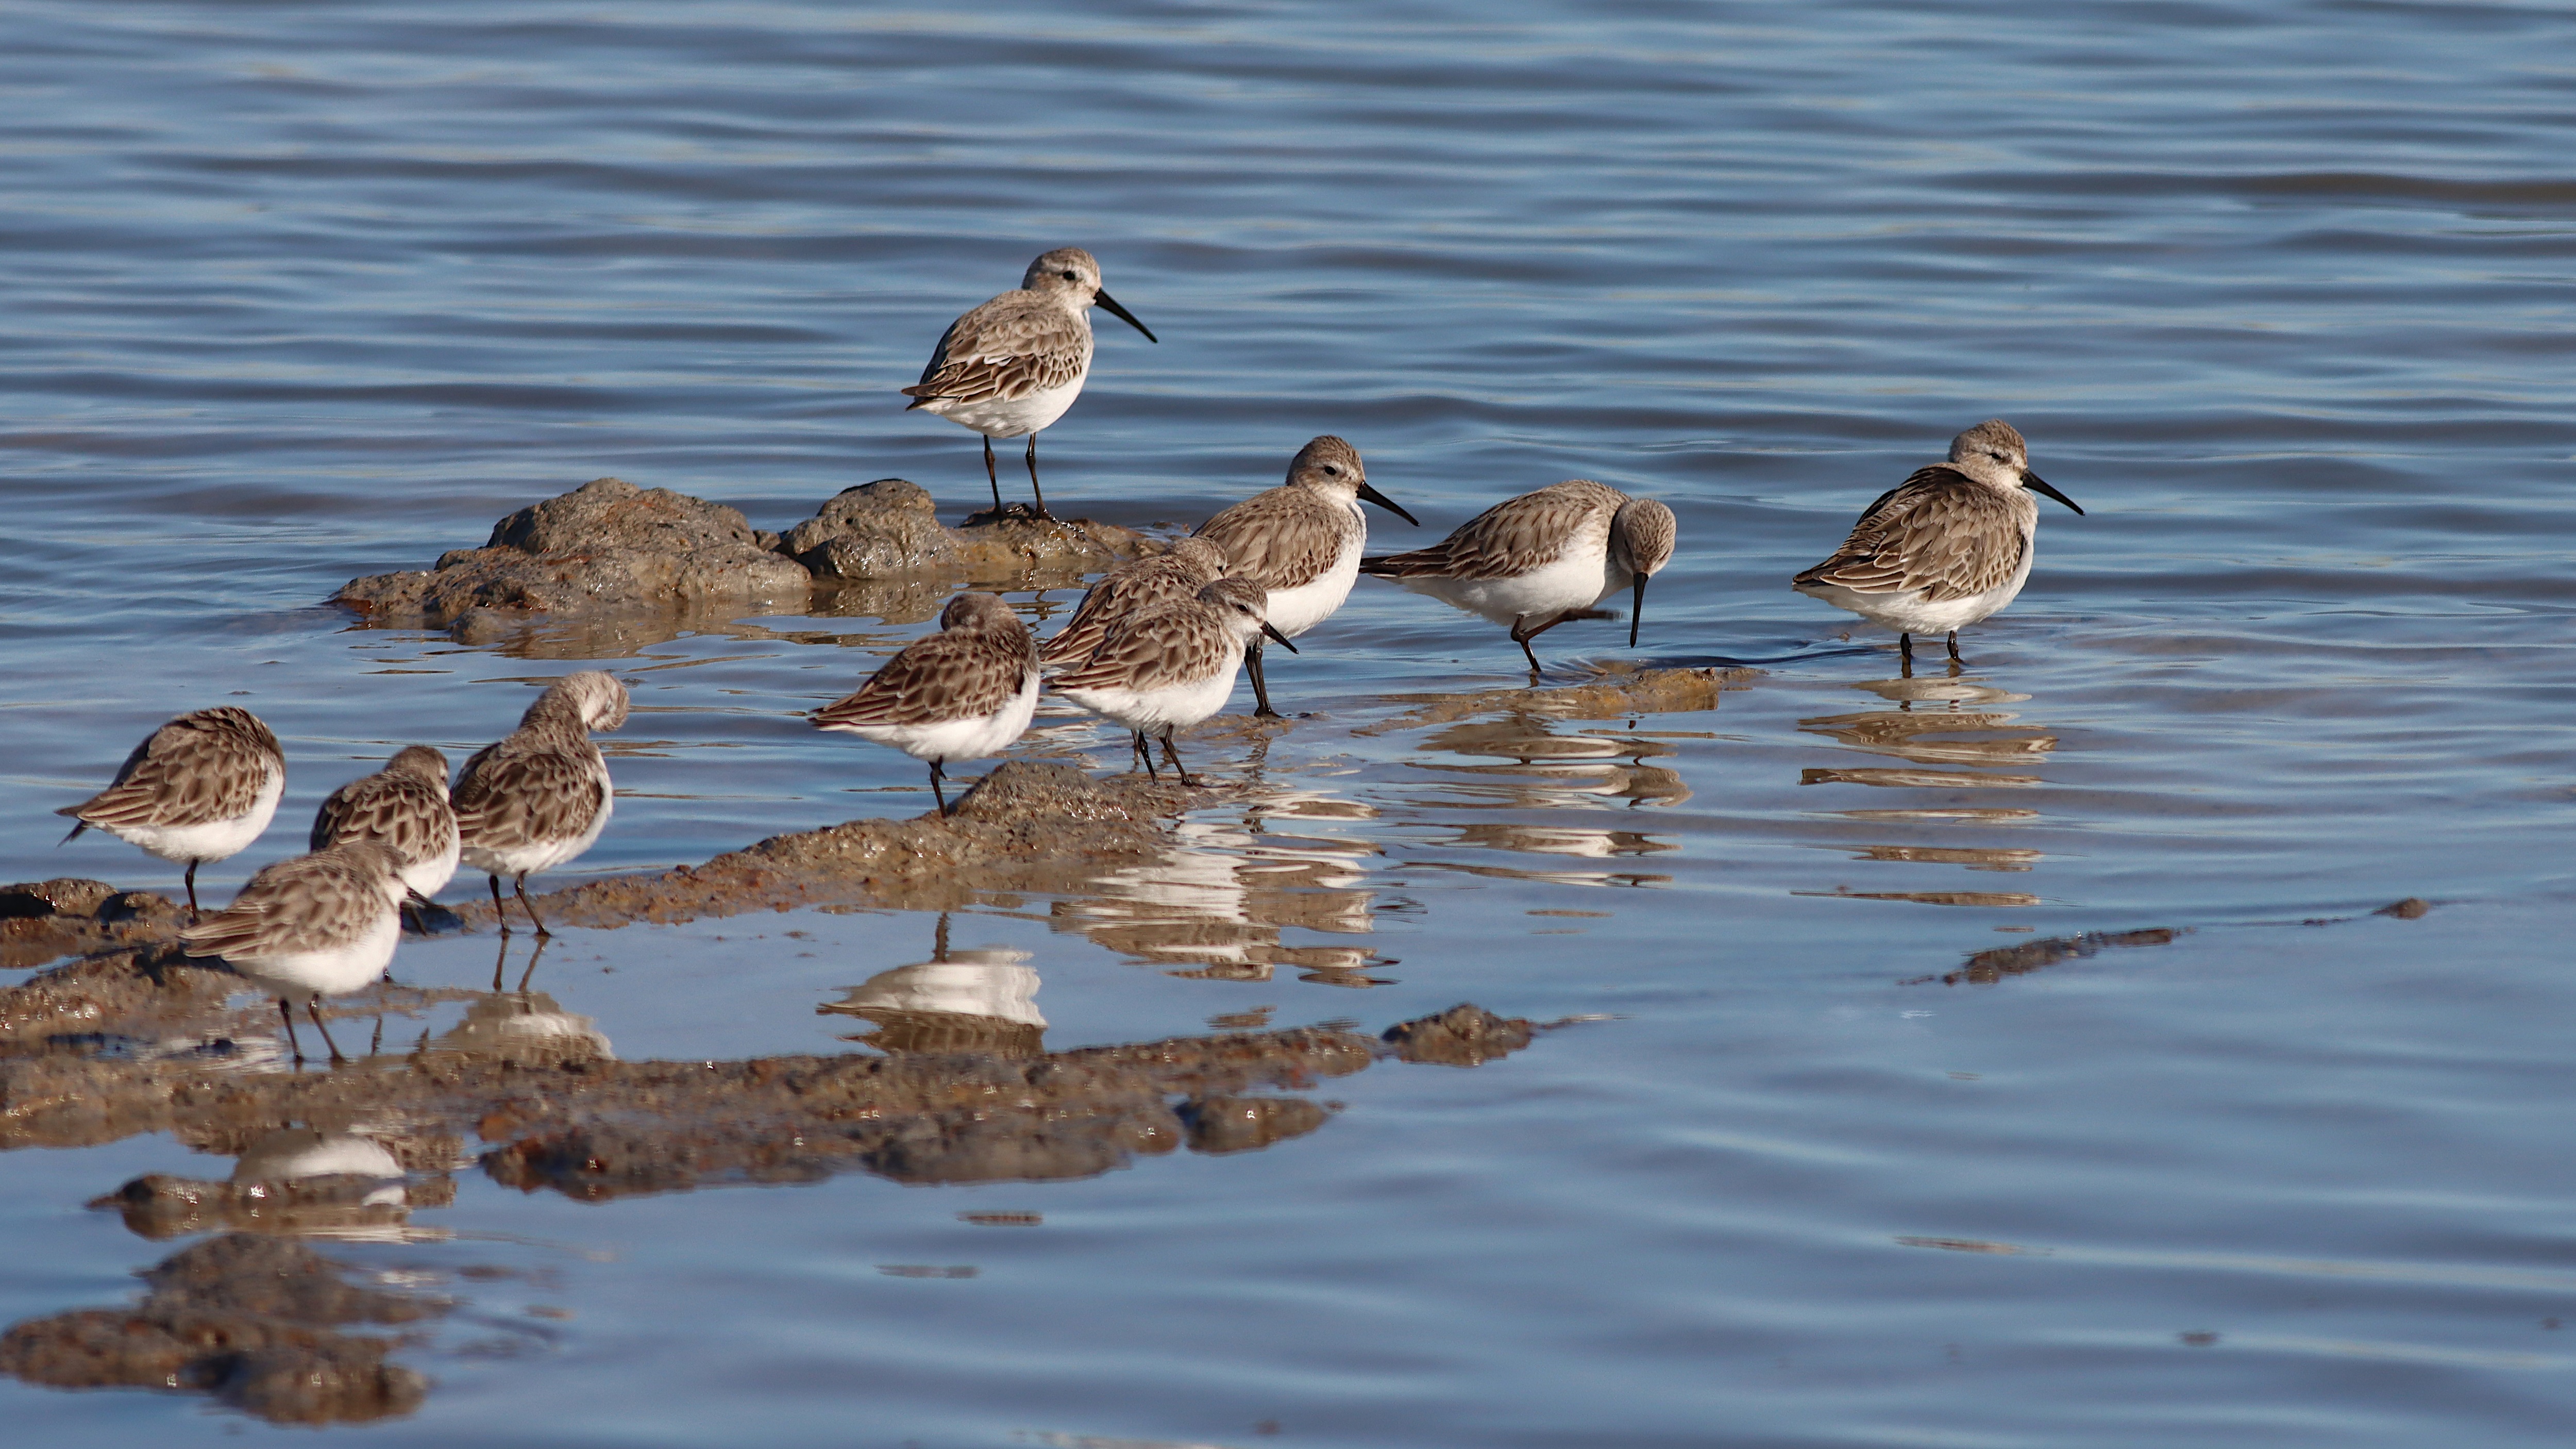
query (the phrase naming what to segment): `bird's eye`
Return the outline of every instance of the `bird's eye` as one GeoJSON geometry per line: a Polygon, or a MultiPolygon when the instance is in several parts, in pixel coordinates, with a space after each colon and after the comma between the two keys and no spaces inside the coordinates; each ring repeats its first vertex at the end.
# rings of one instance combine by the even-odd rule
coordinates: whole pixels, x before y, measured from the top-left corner
{"type": "Polygon", "coordinates": [[[1078,280],[1077,273],[1070,270],[1059,273],[1064,280],[1073,281],[1078,280]]]}
{"type": "Polygon", "coordinates": [[[1326,463],[1323,467],[1323,471],[1329,475],[1335,476],[1339,476],[1342,470],[1337,465],[1326,463]]]}

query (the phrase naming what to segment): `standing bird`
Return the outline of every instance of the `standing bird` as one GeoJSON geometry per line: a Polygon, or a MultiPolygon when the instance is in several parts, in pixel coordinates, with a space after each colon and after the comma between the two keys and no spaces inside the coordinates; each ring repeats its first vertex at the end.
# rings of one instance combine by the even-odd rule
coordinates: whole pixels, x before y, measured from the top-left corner
{"type": "Polygon", "coordinates": [[[129,754],[109,787],[85,802],[55,811],[78,821],[62,844],[94,826],[167,861],[186,864],[185,881],[192,922],[200,911],[193,881],[200,864],[228,859],[255,841],[271,821],[282,793],[285,761],[277,737],[259,718],[239,707],[217,707],[180,716],[159,727],[129,754]]]}
{"type": "Polygon", "coordinates": [[[912,642],[886,661],[857,691],[810,714],[816,728],[849,732],[926,761],[941,818],[949,814],[943,788],[945,762],[989,756],[1006,748],[1028,729],[1040,689],[1038,649],[1030,632],[999,595],[970,591],[955,596],[941,612],[940,632],[912,642]]]}
{"type": "Polygon", "coordinates": [[[1034,436],[1062,416],[1077,398],[1089,373],[1095,343],[1087,310],[1096,303],[1156,343],[1156,335],[1102,289],[1098,264],[1086,250],[1068,247],[1048,251],[1031,262],[1018,289],[1004,293],[958,317],[942,336],[918,383],[900,390],[915,400],[906,409],[925,409],[984,435],[984,456],[997,514],[1002,509],[991,439],[1028,436],[1026,459],[1039,518],[1049,517],[1038,482],[1034,436]]]}
{"type": "Polygon", "coordinates": [[[1959,659],[1956,631],[2006,607],[2023,588],[2033,563],[2037,509],[2028,492],[2040,492],[2082,515],[2081,507],[2028,469],[2025,439],[2012,426],[1998,419],[1980,423],[1954,438],[1947,462],[1921,468],[1869,506],[1835,554],[1793,578],[1795,589],[1900,632],[1901,655],[1912,660],[1911,633],[1947,633],[1949,657],[1959,659]]]}
{"type": "Polygon", "coordinates": [[[313,851],[365,838],[380,841],[389,849],[411,897],[424,906],[450,881],[460,861],[460,833],[449,797],[447,757],[431,746],[413,745],[396,752],[381,771],[346,784],[328,796],[317,811],[309,840],[313,851]]]}
{"type": "Polygon", "coordinates": [[[1086,661],[1054,679],[1055,690],[1079,706],[1117,722],[1134,733],[1134,752],[1155,775],[1148,737],[1158,737],[1184,786],[1194,785],[1173,744],[1174,731],[1213,716],[1226,702],[1248,646],[1265,635],[1297,653],[1285,634],[1266,620],[1266,591],[1250,579],[1238,576],[1215,579],[1200,589],[1194,598],[1150,608],[1118,620],[1086,661]]]}
{"type": "MultiPolygon", "coordinates": [[[[1358,452],[1342,438],[1327,435],[1310,440],[1290,462],[1285,483],[1224,509],[1194,531],[1224,548],[1232,575],[1250,579],[1267,591],[1268,632],[1287,639],[1302,635],[1338,610],[1355,583],[1366,541],[1366,523],[1357,502],[1369,501],[1418,526],[1412,515],[1369,485],[1358,452]]],[[[1278,717],[1267,696],[1260,641],[1254,639],[1244,661],[1256,691],[1257,717],[1278,717]]]]}
{"type": "Polygon", "coordinates": [[[1192,536],[1174,540],[1166,553],[1130,561],[1108,572],[1090,587],[1063,628],[1040,648],[1040,663],[1047,666],[1077,664],[1092,654],[1119,620],[1148,608],[1195,598],[1201,588],[1226,572],[1224,549],[1208,539],[1192,536]]]}
{"type": "Polygon", "coordinates": [[[273,864],[256,873],[231,904],[213,918],[180,933],[184,950],[191,956],[220,957],[238,973],[277,999],[295,1061],[302,1062],[290,1003],[301,999],[336,1063],[344,1059],[318,1013],[318,997],[352,992],[378,978],[389,964],[400,936],[398,907],[408,893],[392,851],[380,841],[358,839],[273,864]]]}
{"type": "Polygon", "coordinates": [[[1478,515],[1439,543],[1420,550],[1362,559],[1361,570],[1508,627],[1513,641],[1523,647],[1534,676],[1541,670],[1530,641],[1545,631],[1570,620],[1613,617],[1592,606],[1622,590],[1633,592],[1630,647],[1636,647],[1646,582],[1670,561],[1677,538],[1677,522],[1670,508],[1655,500],[1631,498],[1613,487],[1587,480],[1571,480],[1508,499],[1478,515]]]}
{"type": "Polygon", "coordinates": [[[551,935],[525,895],[525,877],[577,859],[598,839],[613,810],[612,785],[605,761],[589,734],[620,728],[629,716],[629,692],[605,671],[583,671],[560,678],[526,710],[516,731],[468,758],[451,793],[464,863],[489,874],[497,924],[505,935],[509,931],[500,891],[500,876],[513,875],[517,895],[540,940],[551,935]]]}

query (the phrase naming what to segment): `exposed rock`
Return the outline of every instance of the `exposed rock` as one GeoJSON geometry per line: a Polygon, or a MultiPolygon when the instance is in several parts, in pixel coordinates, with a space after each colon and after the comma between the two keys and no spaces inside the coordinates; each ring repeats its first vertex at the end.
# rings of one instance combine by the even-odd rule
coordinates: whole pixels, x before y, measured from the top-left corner
{"type": "Polygon", "coordinates": [[[1298,1098],[1258,1097],[1213,1097],[1187,1104],[1180,1113],[1187,1132],[1187,1144],[1193,1152],[1216,1155],[1263,1149],[1283,1140],[1312,1133],[1329,1120],[1330,1112],[1316,1103],[1298,1098]]]}
{"type": "Polygon", "coordinates": [[[1502,1018],[1464,1002],[1444,1012],[1388,1028],[1382,1039],[1393,1045],[1399,1058],[1408,1062],[1472,1067],[1529,1046],[1535,1029],[1525,1018],[1502,1018]]]}
{"type": "Polygon", "coordinates": [[[2420,897],[2410,896],[2377,909],[2371,914],[2407,920],[2421,919],[2432,909],[2431,904],[2420,897]]]}
{"type": "Polygon", "coordinates": [[[1724,689],[1744,686],[1761,674],[1750,668],[1656,668],[1615,661],[1592,665],[1593,679],[1575,686],[1393,696],[1395,700],[1417,706],[1406,713],[1354,732],[1366,736],[1454,721],[1482,714],[1521,712],[1570,719],[1608,719],[1637,714],[1714,710],[1724,689]]]}
{"type": "Polygon", "coordinates": [[[1906,985],[1936,979],[1946,985],[1969,984],[1992,985],[2007,976],[2023,974],[2069,960],[2088,958],[2104,950],[2171,944],[2181,932],[2173,928],[2151,928],[2117,933],[2089,932],[2063,938],[2044,938],[1972,954],[1960,969],[1936,977],[1917,978],[1906,985]]]}
{"type": "Polygon", "coordinates": [[[1136,531],[1087,520],[1055,521],[1004,513],[954,530],[939,523],[929,494],[903,479],[885,479],[846,490],[784,536],[753,528],[739,511],[665,489],[645,489],[616,478],[603,478],[500,519],[483,547],[449,551],[431,568],[352,579],[334,598],[379,622],[450,627],[461,642],[488,646],[522,633],[530,616],[615,611],[758,611],[807,605],[813,586],[898,580],[947,588],[962,582],[1019,583],[1034,570],[1060,574],[1041,583],[1064,583],[1159,545],[1136,531]]]}
{"type": "Polygon", "coordinates": [[[29,1382],[69,1388],[119,1386],[200,1391],[275,1422],[313,1424],[366,1421],[411,1412],[425,1396],[426,1382],[416,1371],[386,1361],[394,1340],[338,1331],[351,1323],[400,1324],[446,1312],[443,1301],[355,1287],[342,1280],[334,1264],[300,1243],[235,1233],[191,1246],[143,1273],[151,1292],[133,1309],[76,1311],[19,1323],[0,1336],[0,1371],[29,1382]]]}
{"type": "MultiPolygon", "coordinates": [[[[429,572],[401,572],[352,580],[335,600],[375,616],[445,623],[476,610],[561,611],[609,607],[663,606],[721,600],[753,605],[802,602],[810,587],[804,569],[766,549],[739,511],[664,489],[644,489],[614,477],[603,478],[500,519],[484,548],[450,551],[429,572]]],[[[479,631],[494,627],[489,619],[473,623],[479,631]]]]}

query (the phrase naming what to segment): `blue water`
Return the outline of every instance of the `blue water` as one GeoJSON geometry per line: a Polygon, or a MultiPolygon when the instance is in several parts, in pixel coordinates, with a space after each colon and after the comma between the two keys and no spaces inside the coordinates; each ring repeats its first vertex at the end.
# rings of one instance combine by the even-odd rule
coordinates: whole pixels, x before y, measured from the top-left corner
{"type": "MultiPolygon", "coordinates": [[[[1129,1444],[2499,1445],[2564,1443],[2576,1398],[2568,1120],[2569,771],[2571,114],[2576,38],[2556,8],[2459,5],[1036,7],[37,4],[0,10],[0,622],[9,667],[0,874],[175,888],[176,872],[55,820],[163,717],[238,701],[277,727],[293,762],[277,832],[208,877],[212,895],[291,848],[318,798],[404,741],[464,751],[504,730],[539,682],[596,658],[634,684],[615,824],[581,871],[691,862],[776,832],[927,807],[917,765],[801,723],[926,622],[838,611],[538,628],[491,648],[375,629],[321,603],[342,582],[480,542],[496,516],[604,473],[724,501],[781,530],[850,482],[911,477],[958,516],[985,496],[974,435],[900,407],[940,328],[1051,245],[1083,244],[1161,345],[1106,320],[1088,390],[1041,446],[1059,512],[1179,526],[1268,484],[1309,435],[1343,434],[1424,529],[1373,516],[1376,541],[1424,542],[1502,496],[1580,475],[1671,502],[1684,547],[1649,593],[1640,656],[1765,670],[1713,710],[1584,721],[1498,707],[1430,720],[1409,697],[1523,683],[1500,630],[1369,582],[1271,678],[1301,721],[1257,762],[1260,791],[1193,817],[1182,856],[1077,896],[987,901],[952,921],[956,944],[1026,951],[1050,1048],[1198,1032],[1220,1014],[1383,1025],[1466,999],[1533,1019],[1604,1015],[1474,1071],[1388,1063],[1318,1089],[1343,1107],[1318,1133],[1255,1154],[1164,1158],[1085,1182],[915,1188],[866,1177],[583,1206],[459,1174],[456,1204],[413,1214],[448,1239],[328,1251],[437,1276],[466,1304],[405,1356],[438,1382],[417,1416],[329,1433],[398,1443],[640,1443],[1129,1444]],[[2018,604],[1903,680],[1885,639],[1786,589],[1870,499],[1984,416],[2008,417],[2085,518],[2044,504],[2037,571],[2018,604]],[[1940,979],[1990,947],[2159,926],[2184,934],[1988,982],[1940,979]],[[2358,914],[2410,894],[2435,903],[2420,921],[2358,914]]],[[[931,952],[932,918],[902,910],[568,933],[539,983],[633,1058],[862,1049],[819,1003],[931,952]]],[[[223,1177],[224,1160],[149,1139],[0,1160],[0,1320],[119,1302],[167,1251],[78,1204],[148,1169],[223,1177]]],[[[73,1445],[279,1432],[191,1399],[0,1386],[0,1411],[31,1440],[73,1445]]],[[[488,938],[407,946],[406,981],[481,985],[488,938]]],[[[1118,768],[1120,740],[1052,716],[1024,750],[1118,768]]],[[[1545,636],[1559,684],[1625,643],[1600,623],[1545,636]]],[[[1198,746],[1220,775],[1254,769],[1239,738],[1198,746]]]]}

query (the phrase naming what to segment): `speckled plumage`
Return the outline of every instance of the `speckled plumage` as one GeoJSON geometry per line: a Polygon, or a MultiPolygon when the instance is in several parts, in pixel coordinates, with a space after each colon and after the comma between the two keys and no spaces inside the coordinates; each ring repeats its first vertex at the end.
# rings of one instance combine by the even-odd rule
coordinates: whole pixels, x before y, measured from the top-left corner
{"type": "Polygon", "coordinates": [[[945,762],[995,754],[1025,733],[1039,693],[1039,658],[1034,638],[1005,602],[991,593],[969,592],[954,597],[942,611],[940,632],[915,641],[893,655],[854,693],[814,711],[810,718],[817,728],[844,731],[897,748],[929,763],[932,786],[943,817],[948,812],[942,787],[945,762]]]}
{"type": "MultiPolygon", "coordinates": [[[[1641,614],[1645,581],[1670,562],[1678,526],[1669,507],[1590,480],[1569,480],[1497,503],[1430,548],[1363,559],[1361,569],[1507,626],[1536,671],[1540,667],[1529,641],[1553,626],[1573,619],[1606,617],[1592,607],[1618,590],[1631,590],[1641,614]]],[[[1636,641],[1637,615],[1632,613],[1631,647],[1636,641]]]]}
{"type": "MultiPolygon", "coordinates": [[[[593,730],[615,730],[626,721],[630,702],[626,688],[604,671],[583,671],[558,680],[524,713],[518,730],[469,757],[449,797],[459,826],[462,861],[490,875],[497,913],[500,901],[498,877],[514,875],[523,906],[525,876],[577,859],[597,839],[613,811],[613,787],[603,756],[589,736],[593,730]]],[[[549,934],[531,910],[529,915],[539,935],[549,934]]]]}
{"type": "MultiPolygon", "coordinates": [[[[181,932],[182,947],[192,956],[221,958],[241,976],[277,998],[291,1046],[295,1031],[289,1003],[300,999],[327,1043],[331,1040],[319,1013],[318,998],[356,990],[382,976],[400,938],[397,906],[407,893],[391,851],[379,841],[358,839],[273,864],[255,874],[231,904],[211,919],[181,932]]],[[[331,1044],[334,1061],[342,1054],[331,1044]]]]}
{"type": "Polygon", "coordinates": [[[449,798],[447,759],[434,747],[415,745],[399,750],[379,772],[352,781],[330,794],[318,809],[309,839],[314,851],[355,840],[372,839],[387,845],[408,888],[426,899],[448,884],[460,859],[461,836],[449,798]]]}
{"type": "Polygon", "coordinates": [[[267,725],[245,709],[225,706],[184,714],[161,725],[128,755],[109,786],[83,803],[56,810],[78,822],[64,839],[66,843],[94,826],[163,859],[185,864],[190,910],[198,910],[193,878],[198,864],[229,858],[256,840],[270,821],[282,792],[285,764],[281,745],[267,725]]]}
{"type": "Polygon", "coordinates": [[[1226,572],[1225,550],[1212,539],[1192,536],[1174,540],[1168,552],[1127,562],[1111,570],[1091,586],[1063,628],[1041,648],[1041,663],[1051,665],[1077,663],[1091,656],[1118,620],[1158,605],[1194,598],[1201,588],[1226,572]]]}
{"type": "Polygon", "coordinates": [[[1100,646],[1084,661],[1055,678],[1055,690],[1079,706],[1122,724],[1134,734],[1135,752],[1153,770],[1146,739],[1159,737],[1173,766],[1181,768],[1172,734],[1216,714],[1228,697],[1248,644],[1265,633],[1265,591],[1254,581],[1237,576],[1212,580],[1191,598],[1144,609],[1114,622],[1100,646]]]}

